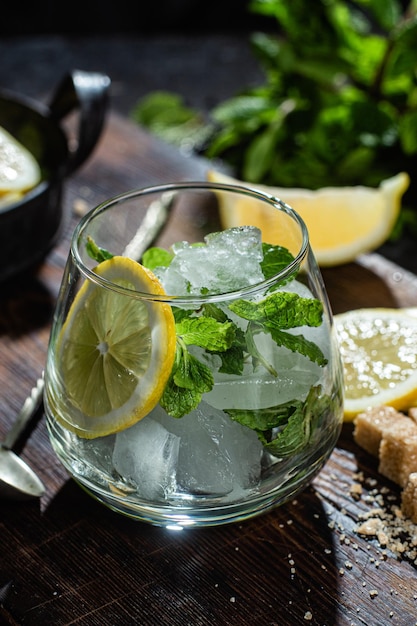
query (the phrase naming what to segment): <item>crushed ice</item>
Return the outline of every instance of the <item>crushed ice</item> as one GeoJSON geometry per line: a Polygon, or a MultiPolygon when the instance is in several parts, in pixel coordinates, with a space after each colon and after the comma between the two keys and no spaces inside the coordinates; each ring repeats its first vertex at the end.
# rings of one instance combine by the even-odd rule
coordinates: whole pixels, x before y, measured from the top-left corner
{"type": "Polygon", "coordinates": [[[194,295],[201,294],[203,290],[207,290],[211,293],[224,293],[262,282],[264,278],[260,265],[263,257],[261,233],[258,228],[251,226],[243,226],[216,233],[212,233],[205,238],[205,245],[193,244],[182,242],[174,245],[172,249],[175,254],[168,268],[155,268],[155,273],[161,281],[166,292],[173,295],[194,295]]]}

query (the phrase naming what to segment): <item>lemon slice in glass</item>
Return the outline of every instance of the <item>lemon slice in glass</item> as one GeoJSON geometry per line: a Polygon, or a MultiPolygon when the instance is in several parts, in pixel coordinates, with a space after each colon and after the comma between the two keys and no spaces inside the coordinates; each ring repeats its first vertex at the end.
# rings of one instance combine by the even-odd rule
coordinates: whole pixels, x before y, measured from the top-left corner
{"type": "MultiPolygon", "coordinates": [[[[308,229],[311,246],[320,266],[333,266],[353,261],[358,255],[375,249],[387,240],[399,215],[402,197],[409,185],[409,176],[404,171],[383,181],[377,189],[364,186],[328,187],[315,190],[282,188],[243,182],[211,169],[207,175],[209,181],[219,183],[238,184],[265,192],[282,200],[291,206],[303,219],[308,229]]],[[[253,201],[241,197],[234,199],[230,194],[228,206],[219,205],[220,217],[224,228],[249,224],[257,226],[265,233],[264,240],[270,243],[282,243],[279,212],[274,220],[270,210],[255,209],[253,201]]]]}
{"type": "Polygon", "coordinates": [[[3,128],[0,126],[0,197],[4,194],[11,194],[10,201],[12,201],[16,198],[15,193],[20,193],[29,190],[39,183],[41,178],[41,173],[39,165],[37,161],[31,153],[18,141],[3,128]]]}
{"type": "MultiPolygon", "coordinates": [[[[176,343],[175,324],[171,307],[167,303],[137,298],[134,293],[128,295],[86,280],[73,302],[57,342],[57,355],[63,387],[73,408],[65,412],[57,411],[57,418],[63,426],[85,438],[93,438],[117,432],[132,425],[147,415],[158,403],[170,374],[174,360],[176,343]]],[[[123,288],[149,294],[165,294],[161,284],[150,271],[129,258],[116,256],[99,264],[94,271],[103,278],[123,288]]]]}
{"type": "Polygon", "coordinates": [[[351,421],[359,413],[369,408],[384,405],[389,405],[400,411],[405,411],[417,403],[417,317],[408,314],[407,310],[383,308],[370,308],[353,310],[343,314],[335,315],[335,324],[343,362],[345,393],[345,421],[351,421]]]}

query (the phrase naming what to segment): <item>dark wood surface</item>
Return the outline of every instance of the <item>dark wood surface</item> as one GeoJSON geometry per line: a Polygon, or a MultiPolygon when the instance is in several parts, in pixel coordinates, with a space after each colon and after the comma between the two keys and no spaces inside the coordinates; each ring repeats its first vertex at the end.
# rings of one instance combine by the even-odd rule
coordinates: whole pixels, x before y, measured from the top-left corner
{"type": "MultiPolygon", "coordinates": [[[[360,516],[374,505],[366,499],[373,489],[386,488],[385,501],[399,501],[399,489],[378,475],[375,461],[354,445],[351,424],[345,424],[338,445],[324,469],[296,500],[254,520],[216,528],[173,532],[133,521],[113,513],[84,493],[69,477],[52,452],[42,414],[17,452],[37,471],[48,489],[40,501],[22,502],[0,501],[0,623],[17,625],[148,626],[203,626],[207,625],[294,626],[303,623],[324,626],[382,626],[388,624],[411,626],[417,625],[417,578],[415,566],[406,558],[384,549],[376,540],[361,538],[355,529],[360,516]],[[362,472],[362,496],[352,497],[352,486],[358,483],[358,472],[362,472]]],[[[56,299],[72,231],[77,219],[73,207],[91,207],[110,196],[132,188],[162,182],[204,178],[205,162],[181,156],[175,148],[164,145],[124,119],[112,113],[99,146],[88,163],[66,185],[65,204],[69,214],[63,238],[38,271],[13,284],[2,286],[0,293],[0,436],[4,435],[44,365],[52,311],[56,299]]],[[[322,271],[334,313],[363,306],[417,306],[417,278],[376,253],[362,257],[358,262],[322,271]]]]}

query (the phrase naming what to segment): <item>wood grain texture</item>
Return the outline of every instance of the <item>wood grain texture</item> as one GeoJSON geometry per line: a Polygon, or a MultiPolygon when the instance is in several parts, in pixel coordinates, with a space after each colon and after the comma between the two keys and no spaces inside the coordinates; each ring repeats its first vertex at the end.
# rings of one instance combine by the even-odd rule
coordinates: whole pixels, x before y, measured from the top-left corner
{"type": "MultiPolygon", "coordinates": [[[[292,626],[305,623],[317,626],[383,625],[412,626],[417,622],[417,578],[415,566],[383,549],[376,541],[363,539],[354,530],[361,515],[373,506],[366,498],[376,488],[386,488],[385,500],[399,502],[399,489],[378,475],[375,462],[353,443],[351,424],[345,424],[338,445],[325,467],[299,498],[256,519],[212,529],[172,532],[122,518],[93,500],[72,481],[53,454],[43,418],[34,426],[20,452],[46,483],[47,492],[40,502],[20,503],[0,501],[0,623],[30,626],[44,625],[111,626],[202,626],[211,625],[292,626]],[[363,494],[358,498],[352,497],[351,488],[358,480],[358,472],[363,478],[363,494]]],[[[95,205],[108,197],[133,188],[164,182],[204,178],[205,162],[181,156],[176,149],[166,146],[120,117],[111,114],[103,139],[88,164],[67,183],[65,200],[68,216],[62,239],[40,268],[17,284],[4,285],[0,294],[0,436],[6,432],[15,414],[44,366],[51,318],[69,245],[69,238],[78,217],[73,214],[74,207],[95,205]]],[[[361,306],[417,306],[417,278],[375,253],[339,268],[327,268],[322,272],[335,313],[361,306]]]]}

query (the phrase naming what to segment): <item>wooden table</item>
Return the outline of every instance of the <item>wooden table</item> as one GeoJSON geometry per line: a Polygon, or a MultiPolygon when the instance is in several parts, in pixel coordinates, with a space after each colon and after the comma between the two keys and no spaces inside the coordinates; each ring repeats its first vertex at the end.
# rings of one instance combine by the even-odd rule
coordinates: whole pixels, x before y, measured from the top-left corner
{"type": "MultiPolygon", "coordinates": [[[[40,501],[23,502],[0,501],[0,624],[42,625],[113,626],[137,625],[202,626],[208,625],[293,626],[306,623],[323,626],[382,626],[388,624],[411,626],[417,624],[417,576],[414,564],[385,549],[375,540],[362,538],[354,531],[360,515],[373,507],[366,498],[375,487],[388,489],[387,502],[391,496],[398,502],[399,489],[378,475],[375,462],[352,442],[352,425],[346,424],[334,453],[313,484],[294,501],[252,521],[215,528],[174,532],[135,522],[111,512],[84,493],[67,474],[53,454],[42,415],[18,452],[39,474],[48,489],[40,501]],[[363,495],[351,495],[361,471],[363,495]]],[[[52,311],[56,299],[71,234],[77,219],[73,207],[89,206],[128,189],[161,182],[204,178],[205,162],[183,156],[173,147],[165,146],[124,119],[112,114],[97,150],[88,163],[66,184],[66,207],[71,215],[59,246],[53,250],[37,273],[26,277],[23,282],[3,288],[0,295],[1,360],[0,365],[0,436],[5,433],[44,365],[52,311]]],[[[417,306],[417,278],[374,253],[354,263],[323,271],[334,313],[362,306],[417,306]]]]}

